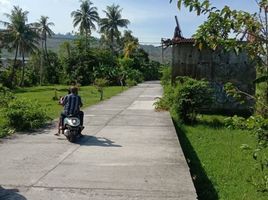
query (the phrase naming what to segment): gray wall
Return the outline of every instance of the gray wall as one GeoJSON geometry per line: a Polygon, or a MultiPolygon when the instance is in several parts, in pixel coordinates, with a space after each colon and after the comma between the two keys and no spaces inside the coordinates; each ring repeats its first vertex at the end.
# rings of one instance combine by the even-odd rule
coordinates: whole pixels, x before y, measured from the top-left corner
{"type": "Polygon", "coordinates": [[[252,95],[255,94],[255,87],[253,83],[256,77],[256,72],[254,64],[249,59],[246,53],[242,53],[237,55],[233,52],[224,52],[221,50],[214,51],[206,49],[200,50],[191,43],[180,43],[173,45],[172,53],[172,80],[174,81],[175,77],[180,76],[188,76],[197,79],[205,79],[211,82],[215,90],[214,99],[215,97],[215,104],[210,106],[212,107],[207,112],[222,112],[232,114],[248,114],[251,109],[248,108],[254,106],[254,101],[248,99],[245,105],[241,105],[232,98],[226,95],[223,88],[226,82],[231,82],[239,88],[239,89],[252,95]]]}

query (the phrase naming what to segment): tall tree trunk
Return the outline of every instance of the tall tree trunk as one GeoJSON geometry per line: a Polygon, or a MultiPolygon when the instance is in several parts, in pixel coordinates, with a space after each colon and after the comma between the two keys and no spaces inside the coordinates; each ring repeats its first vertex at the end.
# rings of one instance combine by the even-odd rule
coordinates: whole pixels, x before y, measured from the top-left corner
{"type": "Polygon", "coordinates": [[[25,68],[25,58],[24,51],[23,49],[22,56],[22,73],[20,85],[22,88],[24,86],[24,82],[25,68]]]}
{"type": "Polygon", "coordinates": [[[114,57],[114,31],[115,30],[111,29],[111,48],[112,54],[114,57]]]}
{"type": "MultiPolygon", "coordinates": [[[[266,44],[265,42],[266,50],[266,62],[265,62],[266,64],[264,72],[267,76],[268,74],[268,18],[267,7],[264,8],[265,18],[265,36],[266,44]]],[[[268,102],[268,81],[266,81],[265,86],[265,103],[267,106],[268,102]]]]}
{"type": "Polygon", "coordinates": [[[85,40],[86,38],[86,52],[88,49],[88,30],[86,28],[85,32],[86,30],[86,35],[85,40]]]}
{"type": "Polygon", "coordinates": [[[17,44],[16,47],[15,55],[14,62],[13,64],[11,73],[9,77],[9,81],[8,81],[10,85],[8,85],[12,88],[14,86],[13,83],[15,75],[16,70],[15,70],[17,62],[17,58],[19,46],[19,44],[17,44]]]}
{"type": "Polygon", "coordinates": [[[44,62],[43,61],[44,47],[44,42],[42,39],[41,45],[41,49],[40,62],[41,60],[40,65],[40,85],[42,85],[43,79],[43,70],[44,66],[43,68],[44,62]]]}
{"type": "Polygon", "coordinates": [[[45,50],[45,54],[46,60],[49,66],[50,66],[50,61],[47,49],[47,38],[46,33],[44,39],[45,50]]]}

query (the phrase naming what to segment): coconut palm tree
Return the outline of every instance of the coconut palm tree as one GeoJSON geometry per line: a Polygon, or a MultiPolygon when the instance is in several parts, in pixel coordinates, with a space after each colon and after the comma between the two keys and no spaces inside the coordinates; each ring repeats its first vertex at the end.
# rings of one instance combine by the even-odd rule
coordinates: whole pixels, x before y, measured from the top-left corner
{"type": "Polygon", "coordinates": [[[48,56],[47,45],[47,38],[52,36],[54,33],[50,28],[50,26],[54,26],[54,23],[52,22],[48,22],[49,17],[45,16],[41,16],[41,17],[37,23],[35,23],[35,27],[36,27],[41,39],[41,46],[42,52],[40,56],[41,60],[40,73],[40,85],[42,85],[43,66],[43,60],[45,54],[46,61],[50,66],[50,61],[48,56]]]}
{"type": "Polygon", "coordinates": [[[41,38],[41,42],[42,48],[44,51],[47,58],[48,53],[47,52],[47,38],[52,36],[53,34],[54,36],[54,32],[50,29],[50,26],[54,26],[54,23],[52,22],[48,22],[49,17],[45,16],[41,16],[41,17],[37,23],[35,23],[36,28],[37,28],[41,38]]]}
{"type": "Polygon", "coordinates": [[[126,43],[125,44],[123,52],[124,50],[124,57],[126,58],[130,58],[130,57],[133,53],[134,52],[137,50],[138,46],[138,45],[135,41],[131,41],[126,43]]]}
{"type": "Polygon", "coordinates": [[[114,53],[114,41],[120,36],[120,32],[118,28],[123,28],[123,27],[127,28],[127,26],[130,22],[126,19],[122,19],[122,14],[121,16],[122,9],[120,9],[119,5],[116,5],[114,4],[110,6],[107,6],[106,10],[103,12],[106,14],[106,18],[104,18],[100,19],[100,23],[99,24],[100,28],[100,32],[107,36],[105,37],[108,38],[110,43],[110,47],[113,53],[114,53]]]}
{"type": "Polygon", "coordinates": [[[15,75],[18,54],[22,56],[22,73],[20,85],[23,86],[24,82],[25,60],[25,54],[33,51],[38,49],[37,48],[38,42],[38,38],[39,38],[37,33],[33,27],[33,24],[27,24],[28,18],[27,19],[28,11],[24,11],[20,8],[18,6],[14,6],[12,12],[11,10],[11,14],[7,14],[6,12],[5,16],[9,19],[9,22],[0,21],[6,28],[6,29],[2,31],[3,39],[4,37],[4,42],[8,44],[9,45],[11,49],[15,49],[15,54],[14,61],[11,73],[9,78],[10,86],[13,87],[13,83],[15,75]]]}
{"type": "Polygon", "coordinates": [[[86,47],[87,45],[88,37],[90,36],[93,30],[96,30],[96,26],[95,23],[98,23],[99,19],[99,16],[96,7],[92,6],[94,4],[89,0],[81,0],[80,10],[73,11],[71,14],[71,17],[73,17],[73,26],[75,27],[79,26],[79,31],[81,35],[84,35],[85,33],[86,39],[86,47]]]}

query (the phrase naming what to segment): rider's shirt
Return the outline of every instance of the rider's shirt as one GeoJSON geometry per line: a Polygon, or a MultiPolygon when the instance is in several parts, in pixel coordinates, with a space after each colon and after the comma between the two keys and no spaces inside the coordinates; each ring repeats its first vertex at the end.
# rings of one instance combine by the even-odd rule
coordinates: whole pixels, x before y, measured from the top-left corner
{"type": "Polygon", "coordinates": [[[70,93],[72,94],[67,95],[64,99],[63,106],[64,104],[64,113],[68,115],[74,115],[79,113],[80,109],[80,108],[82,105],[81,97],[77,95],[70,93]]]}

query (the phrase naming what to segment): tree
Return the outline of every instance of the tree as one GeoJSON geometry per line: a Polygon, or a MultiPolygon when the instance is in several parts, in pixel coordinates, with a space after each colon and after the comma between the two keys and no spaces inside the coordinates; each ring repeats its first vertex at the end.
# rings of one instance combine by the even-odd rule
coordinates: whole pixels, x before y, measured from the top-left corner
{"type": "Polygon", "coordinates": [[[101,18],[100,21],[99,25],[100,27],[100,32],[104,34],[109,42],[110,43],[110,47],[114,55],[114,45],[115,47],[114,41],[119,38],[120,34],[119,27],[123,28],[123,27],[127,28],[127,26],[130,22],[126,19],[122,19],[122,14],[121,16],[122,8],[121,10],[119,5],[112,4],[114,5],[108,6],[104,12],[106,14],[106,18],[101,18]]]}
{"type": "Polygon", "coordinates": [[[24,81],[25,63],[25,54],[33,51],[38,49],[37,48],[38,42],[38,38],[39,38],[37,33],[33,27],[33,24],[27,24],[28,18],[27,19],[28,11],[24,11],[20,8],[18,6],[14,6],[12,12],[11,10],[11,14],[5,14],[7,18],[8,18],[10,22],[6,22],[2,21],[1,22],[6,28],[6,29],[2,31],[4,42],[8,44],[9,45],[11,49],[15,49],[15,54],[14,61],[11,74],[10,73],[9,82],[10,86],[13,87],[13,82],[15,74],[17,62],[17,57],[19,53],[22,57],[22,73],[20,85],[23,86],[24,81]]]}
{"type": "Polygon", "coordinates": [[[130,30],[126,30],[125,32],[124,30],[124,34],[120,41],[122,41],[123,50],[124,54],[124,56],[129,58],[138,48],[139,45],[138,38],[136,38],[133,36],[131,31],[130,30]]]}
{"type": "Polygon", "coordinates": [[[200,26],[194,36],[196,40],[196,45],[200,48],[208,47],[214,50],[218,47],[222,47],[226,50],[233,50],[237,53],[243,51],[247,51],[250,57],[256,61],[258,70],[263,73],[254,81],[258,83],[262,82],[266,83],[266,87],[264,96],[265,104],[268,104],[268,0],[255,0],[259,8],[259,12],[252,14],[244,11],[231,9],[228,5],[222,9],[218,9],[211,4],[209,0],[200,1],[194,0],[178,0],[178,8],[180,9],[182,5],[189,8],[190,11],[194,11],[197,15],[204,14],[208,16],[206,21],[200,26]],[[247,38],[247,42],[241,42],[246,40],[247,38]]]}
{"type": "Polygon", "coordinates": [[[1,32],[0,33],[0,39],[1,37],[0,41],[0,69],[2,66],[2,59],[1,61],[2,55],[2,51],[1,50],[3,45],[2,44],[3,42],[1,40],[2,39],[1,32]]]}
{"type": "Polygon", "coordinates": [[[42,50],[41,59],[40,78],[40,84],[42,84],[42,79],[43,71],[44,71],[43,67],[44,61],[43,63],[44,54],[46,59],[46,60],[49,65],[50,65],[50,62],[47,49],[47,38],[52,36],[54,33],[50,28],[50,26],[54,26],[54,23],[52,22],[48,22],[49,17],[45,16],[41,16],[41,17],[37,23],[35,23],[35,25],[37,29],[39,34],[40,34],[41,42],[41,46],[42,50]]]}
{"type": "MultiPolygon", "coordinates": [[[[196,40],[196,44],[199,48],[203,48],[205,46],[215,50],[218,46],[227,50],[233,50],[238,53],[242,51],[246,51],[250,57],[257,62],[257,67],[261,75],[255,82],[263,82],[266,86],[264,93],[264,107],[262,108],[264,117],[267,117],[268,93],[268,0],[255,0],[259,8],[259,12],[252,14],[244,11],[234,10],[227,6],[222,9],[218,9],[212,6],[208,0],[201,1],[199,0],[178,0],[178,7],[181,8],[182,4],[191,11],[195,11],[198,15],[203,14],[207,14],[208,18],[199,28],[194,36],[196,40]],[[243,42],[246,38],[248,42],[243,42]]],[[[253,151],[253,158],[258,163],[253,165],[258,171],[252,179],[253,184],[256,186],[258,191],[264,192],[268,191],[267,179],[268,175],[268,170],[267,149],[268,145],[267,134],[267,120],[259,116],[255,117],[253,116],[248,119],[240,122],[239,127],[246,127],[242,130],[248,130],[256,135],[256,147],[253,151]]],[[[233,92],[237,97],[241,94],[246,94],[242,91],[235,91],[236,89],[226,85],[229,89],[226,92],[233,92]]],[[[256,100],[259,100],[255,97],[252,97],[256,100]]]]}
{"type": "Polygon", "coordinates": [[[81,0],[80,10],[73,11],[71,14],[71,17],[73,17],[73,26],[75,27],[79,26],[79,30],[81,35],[84,35],[85,33],[86,39],[86,47],[87,45],[88,37],[91,35],[92,31],[92,30],[96,30],[96,26],[95,23],[98,23],[99,19],[99,16],[96,7],[92,6],[94,4],[89,0],[81,0]]]}

